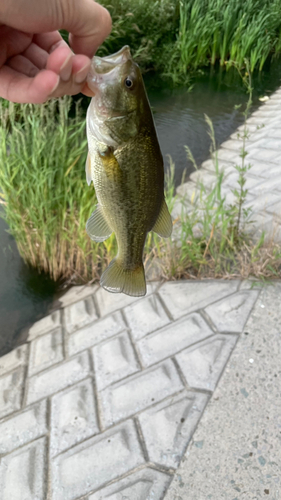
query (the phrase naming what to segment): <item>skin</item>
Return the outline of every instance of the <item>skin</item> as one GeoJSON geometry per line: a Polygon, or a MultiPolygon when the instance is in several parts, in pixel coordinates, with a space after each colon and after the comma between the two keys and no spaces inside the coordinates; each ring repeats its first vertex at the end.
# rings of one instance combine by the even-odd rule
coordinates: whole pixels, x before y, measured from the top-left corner
{"type": "Polygon", "coordinates": [[[85,83],[90,66],[90,59],[111,30],[111,19],[107,10],[92,0],[1,0],[0,5],[0,96],[14,102],[44,103],[48,98],[62,96],[66,94],[73,95],[82,91],[87,95],[94,96],[85,83]],[[68,46],[59,33],[59,29],[67,30],[70,34],[69,39],[72,51],[68,46]]]}

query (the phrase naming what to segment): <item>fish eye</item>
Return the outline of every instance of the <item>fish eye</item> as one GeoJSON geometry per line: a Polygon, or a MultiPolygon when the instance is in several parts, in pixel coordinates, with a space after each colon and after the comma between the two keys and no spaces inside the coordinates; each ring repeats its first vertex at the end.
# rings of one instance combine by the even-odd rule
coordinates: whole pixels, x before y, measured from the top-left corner
{"type": "Polygon", "coordinates": [[[125,85],[128,89],[132,89],[133,85],[133,82],[131,78],[130,77],[126,77],[125,81],[125,85]]]}

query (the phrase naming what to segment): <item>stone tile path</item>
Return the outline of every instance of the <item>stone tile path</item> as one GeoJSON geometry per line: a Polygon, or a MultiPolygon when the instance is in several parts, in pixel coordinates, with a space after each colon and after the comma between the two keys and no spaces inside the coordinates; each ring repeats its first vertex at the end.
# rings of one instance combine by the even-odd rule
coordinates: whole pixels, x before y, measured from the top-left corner
{"type": "MultiPolygon", "coordinates": [[[[248,153],[245,159],[245,165],[251,165],[251,169],[246,174],[247,181],[245,187],[248,191],[245,208],[252,207],[251,226],[251,231],[254,238],[258,239],[264,230],[266,234],[266,241],[273,238],[277,242],[281,243],[281,89],[278,89],[247,121],[247,128],[249,137],[246,141],[245,149],[248,153]]],[[[233,203],[235,199],[232,190],[238,188],[237,180],[238,174],[235,168],[235,164],[241,165],[242,160],[240,156],[242,145],[242,138],[244,131],[244,124],[231,135],[230,139],[223,143],[217,153],[219,162],[219,169],[224,172],[224,179],[222,183],[222,193],[228,203],[233,203]]],[[[199,195],[200,191],[199,184],[203,183],[207,190],[211,189],[215,182],[215,168],[213,159],[209,159],[202,164],[201,168],[190,175],[190,181],[180,186],[177,191],[184,203],[184,208],[187,212],[191,212],[196,204],[200,207],[199,195]]],[[[176,218],[181,212],[183,203],[179,200],[174,208],[173,214],[176,218]]]]}
{"type": "Polygon", "coordinates": [[[33,325],[29,331],[27,342],[0,359],[0,500],[162,500],[225,366],[258,296],[258,291],[239,281],[175,282],[149,284],[147,297],[141,299],[111,294],[96,286],[73,289],[63,297],[61,309],[33,325]]]}

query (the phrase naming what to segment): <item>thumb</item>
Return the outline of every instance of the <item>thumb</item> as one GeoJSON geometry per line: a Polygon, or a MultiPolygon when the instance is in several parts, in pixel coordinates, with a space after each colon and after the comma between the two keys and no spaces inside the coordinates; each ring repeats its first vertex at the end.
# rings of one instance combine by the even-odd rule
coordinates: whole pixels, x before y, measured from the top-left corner
{"type": "Polygon", "coordinates": [[[69,19],[65,18],[64,27],[69,33],[70,31],[69,42],[73,50],[77,54],[83,54],[92,57],[98,48],[111,31],[112,23],[109,12],[99,4],[92,0],[77,1],[72,1],[73,11],[69,17],[69,19]]]}

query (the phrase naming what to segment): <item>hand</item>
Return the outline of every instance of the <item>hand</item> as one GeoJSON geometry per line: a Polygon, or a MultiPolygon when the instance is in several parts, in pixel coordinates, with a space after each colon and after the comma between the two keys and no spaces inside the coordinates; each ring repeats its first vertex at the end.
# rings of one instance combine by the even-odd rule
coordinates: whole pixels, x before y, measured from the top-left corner
{"type": "Polygon", "coordinates": [[[88,94],[87,88],[85,84],[90,65],[90,59],[111,30],[111,20],[108,11],[100,5],[92,0],[0,0],[0,96],[14,102],[42,103],[51,97],[58,97],[66,94],[73,95],[84,90],[88,94]],[[70,32],[69,41],[74,54],[59,33],[57,29],[64,29],[70,32]]]}

